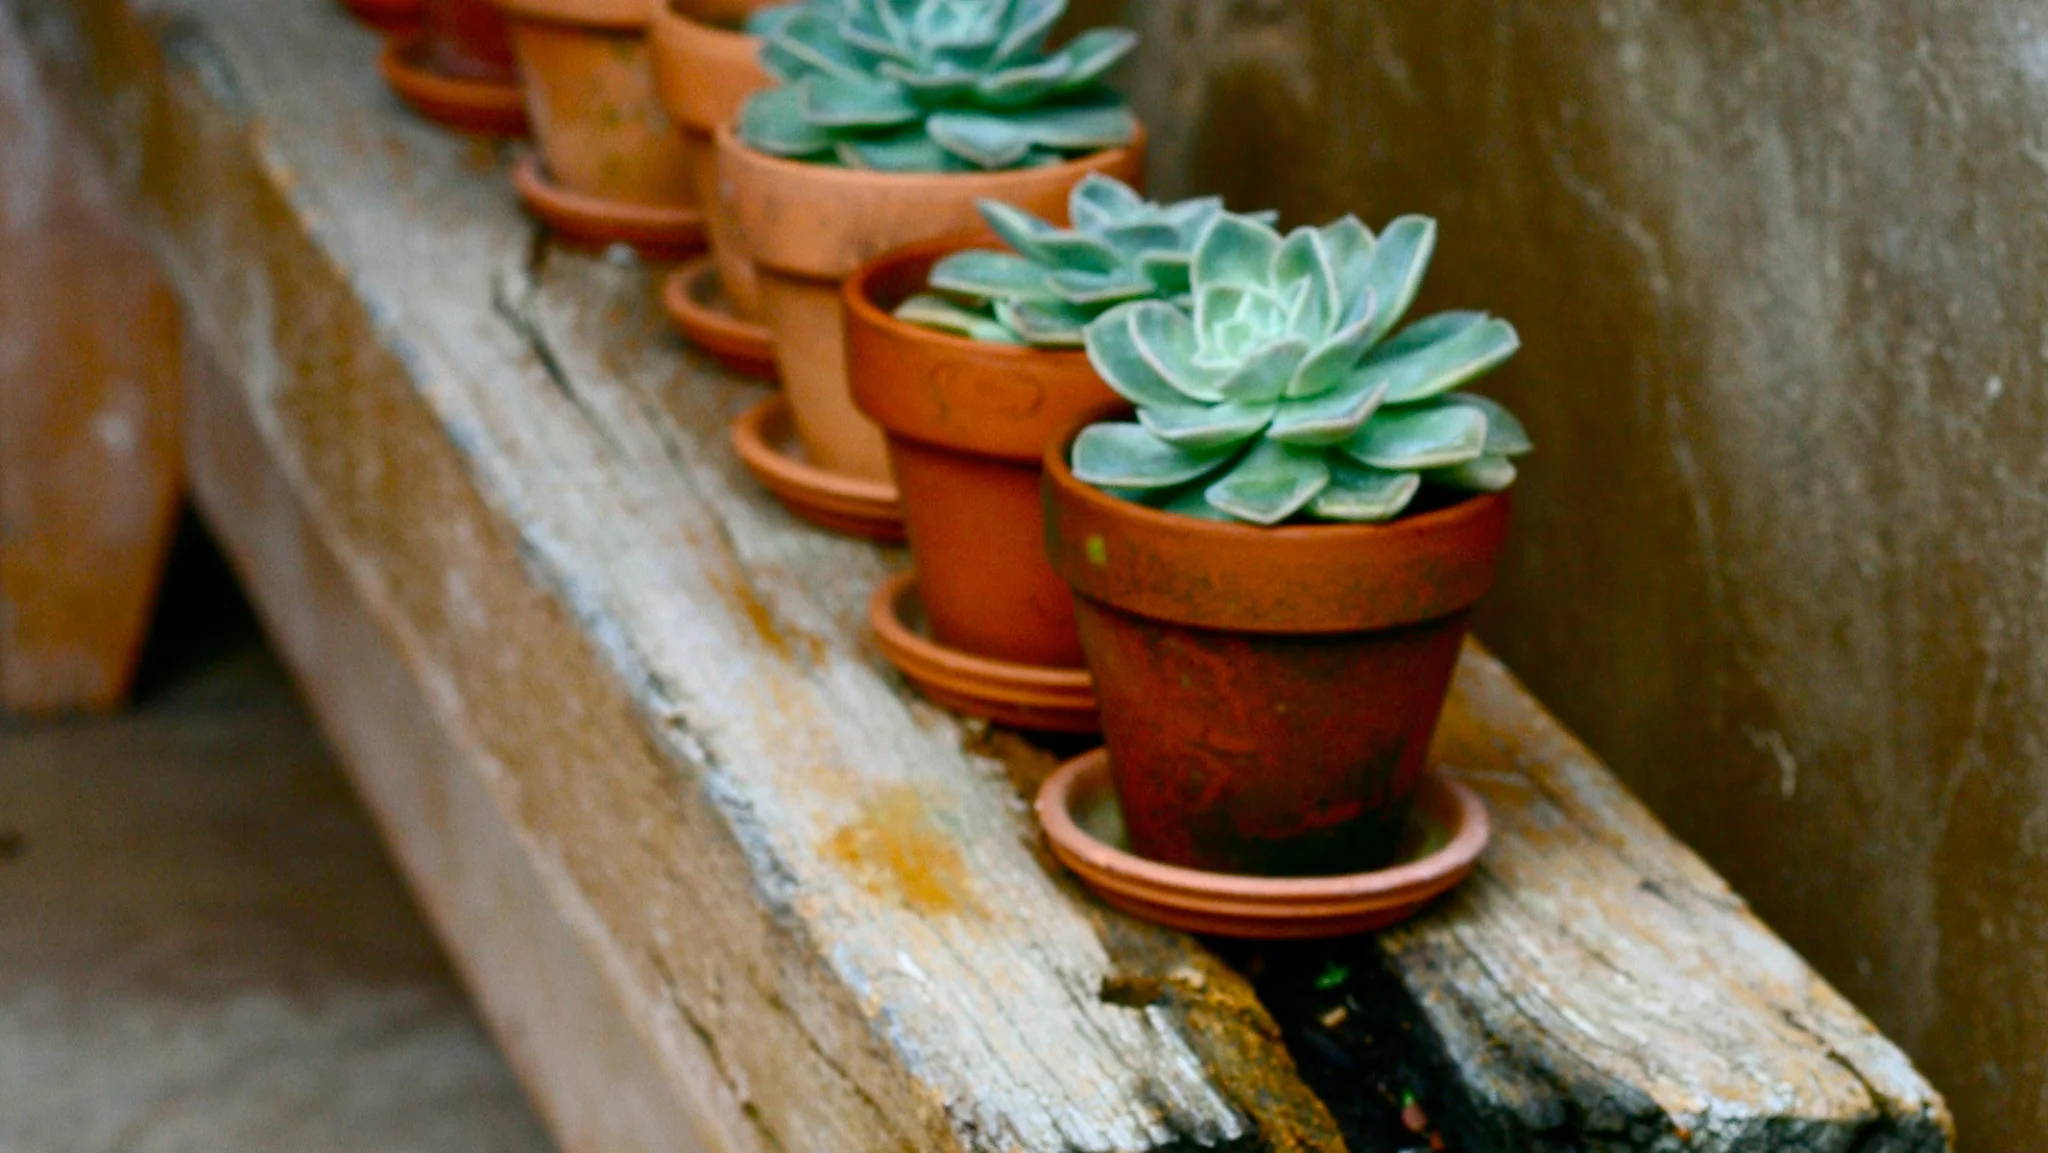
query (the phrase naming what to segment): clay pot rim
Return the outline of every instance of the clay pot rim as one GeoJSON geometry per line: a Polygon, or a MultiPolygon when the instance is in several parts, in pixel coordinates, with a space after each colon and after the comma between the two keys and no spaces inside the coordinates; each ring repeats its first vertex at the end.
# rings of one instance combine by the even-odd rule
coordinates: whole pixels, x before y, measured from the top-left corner
{"type": "Polygon", "coordinates": [[[1271,527],[1212,521],[1157,509],[1117,497],[1075,478],[1068,462],[1072,445],[1084,427],[1132,411],[1128,403],[1104,407],[1078,420],[1048,444],[1043,459],[1045,475],[1065,493],[1096,510],[1158,530],[1207,539],[1222,547],[1273,542],[1316,545],[1339,549],[1370,547],[1396,537],[1448,528],[1491,515],[1494,507],[1509,500],[1505,492],[1475,493],[1445,507],[1376,524],[1336,523],[1286,524],[1271,527]]]}
{"type": "Polygon", "coordinates": [[[735,416],[729,430],[731,443],[747,469],[776,499],[798,517],[835,532],[887,543],[900,543],[904,538],[900,495],[895,485],[830,471],[788,455],[779,445],[794,439],[793,418],[787,396],[777,392],[735,416]]]}
{"type": "Polygon", "coordinates": [[[663,289],[663,308],[685,338],[732,370],[758,379],[773,380],[776,376],[772,339],[764,324],[744,319],[728,309],[722,311],[709,302],[713,295],[707,286],[718,277],[714,259],[707,255],[690,259],[666,278],[663,289]]]}
{"type": "Polygon", "coordinates": [[[416,28],[389,35],[378,55],[376,66],[389,87],[415,112],[433,122],[459,131],[487,135],[517,137],[527,135],[528,124],[522,91],[516,80],[496,81],[449,77],[413,63],[412,54],[430,42],[431,32],[416,28]]]}
{"type": "MultiPolygon", "coordinates": [[[[759,37],[693,17],[669,2],[659,4],[651,17],[649,39],[658,95],[668,115],[685,133],[709,139],[722,118],[711,110],[723,106],[717,94],[705,91],[707,77],[727,82],[744,67],[759,72],[759,37]],[[696,66],[686,81],[668,74],[686,68],[686,63],[696,66]]],[[[743,95],[734,105],[745,102],[743,95]]]]}
{"type": "Polygon", "coordinates": [[[994,360],[1018,362],[1035,357],[1055,357],[1086,360],[1085,349],[1000,344],[982,341],[901,320],[877,302],[872,285],[888,273],[929,256],[981,249],[1002,252],[1009,251],[995,234],[985,229],[974,229],[896,247],[864,263],[844,281],[841,289],[844,306],[862,321],[908,343],[928,343],[957,352],[984,355],[994,360]]]}
{"type": "Polygon", "coordinates": [[[1418,810],[1436,809],[1452,833],[1445,844],[1424,856],[1379,870],[1323,877],[1277,878],[1221,873],[1152,861],[1098,840],[1075,821],[1071,805],[1082,783],[1108,789],[1109,753],[1102,747],[1068,761],[1044,781],[1033,806],[1042,828],[1063,857],[1070,855],[1082,863],[1074,868],[1090,884],[1167,907],[1185,907],[1176,897],[1194,898],[1193,913],[1225,911],[1265,918],[1299,914],[1331,917],[1411,903],[1416,907],[1458,883],[1473,867],[1491,838],[1491,815],[1475,791],[1437,770],[1426,771],[1413,798],[1418,810]]]}
{"type": "Polygon", "coordinates": [[[653,3],[649,0],[491,0],[511,18],[576,27],[626,32],[646,29],[653,16],[653,3]]]}
{"type": "Polygon", "coordinates": [[[732,150],[764,168],[794,179],[841,185],[897,185],[905,187],[934,180],[998,180],[1023,174],[1047,180],[1071,174],[1076,182],[1089,171],[1100,170],[1099,158],[1120,153],[1145,154],[1148,137],[1146,127],[1139,121],[1133,139],[1125,145],[1097,150],[1065,160],[1056,165],[961,172],[887,172],[813,163],[782,157],[754,148],[738,135],[736,123],[718,125],[715,135],[720,148],[732,150]]]}
{"type": "Polygon", "coordinates": [[[529,151],[513,165],[512,181],[522,203],[562,239],[595,245],[624,244],[651,259],[675,258],[700,252],[704,244],[704,219],[701,209],[639,204],[598,198],[566,188],[547,176],[538,154],[529,151]]]}
{"type": "Polygon", "coordinates": [[[425,0],[341,0],[341,4],[353,18],[380,34],[397,34],[411,31],[417,28],[425,17],[425,0]]]}

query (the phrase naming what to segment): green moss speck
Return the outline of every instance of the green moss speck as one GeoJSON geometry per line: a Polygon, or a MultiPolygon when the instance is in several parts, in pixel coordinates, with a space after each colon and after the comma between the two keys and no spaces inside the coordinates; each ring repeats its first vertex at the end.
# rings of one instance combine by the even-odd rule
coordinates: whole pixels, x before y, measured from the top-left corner
{"type": "Polygon", "coordinates": [[[1090,563],[1098,568],[1106,566],[1108,559],[1106,541],[1099,535],[1091,535],[1085,543],[1085,553],[1090,563]]]}

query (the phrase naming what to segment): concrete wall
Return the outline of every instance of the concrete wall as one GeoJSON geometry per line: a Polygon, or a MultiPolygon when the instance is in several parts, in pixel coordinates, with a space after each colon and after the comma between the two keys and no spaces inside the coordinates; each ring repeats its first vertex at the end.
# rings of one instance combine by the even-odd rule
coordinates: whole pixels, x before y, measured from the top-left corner
{"type": "Polygon", "coordinates": [[[1165,194],[1215,190],[1302,222],[1356,209],[1375,224],[1406,209],[1438,215],[1445,235],[1425,307],[1488,306],[1519,324],[1528,349],[1490,388],[1527,417],[1540,449],[1524,471],[1514,561],[1481,626],[1497,649],[1796,945],[1910,1050],[1956,1105],[1968,1149],[2020,1153],[2048,1131],[2048,762],[2048,395],[2048,10],[2035,0],[1908,0],[1864,4],[1610,0],[1107,0],[1081,6],[1148,34],[1132,83],[1158,139],[1153,186],[1165,194]]]}

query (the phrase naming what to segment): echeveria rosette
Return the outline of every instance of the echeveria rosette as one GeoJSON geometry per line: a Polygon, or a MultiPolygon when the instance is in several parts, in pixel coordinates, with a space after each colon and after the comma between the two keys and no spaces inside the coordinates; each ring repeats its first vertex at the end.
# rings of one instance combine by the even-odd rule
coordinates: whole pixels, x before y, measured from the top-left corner
{"type": "Polygon", "coordinates": [[[780,85],[754,94],[741,111],[740,136],[754,148],[786,158],[884,171],[929,172],[999,170],[1053,163],[1133,142],[1138,124],[1126,101],[1102,81],[1136,44],[1135,33],[1106,27],[1082,33],[1056,50],[1044,47],[1049,31],[1065,10],[1067,0],[810,0],[797,11],[780,13],[756,24],[763,36],[762,63],[780,85]]]}
{"type": "Polygon", "coordinates": [[[981,215],[1011,251],[973,249],[948,255],[934,266],[928,279],[933,292],[914,295],[895,310],[900,319],[982,341],[1054,348],[1082,346],[1085,327],[1110,309],[1138,300],[1157,299],[1188,303],[1193,246],[1224,209],[1221,198],[1207,197],[1166,205],[1148,201],[1120,180],[1090,173],[1069,193],[1070,228],[1061,228],[1003,202],[982,200],[981,215]]]}
{"type": "Polygon", "coordinates": [[[1509,323],[1477,312],[1445,311],[1393,331],[1413,302],[1434,252],[1436,223],[1419,215],[1397,218],[1376,238],[1355,216],[1282,236],[1264,221],[1226,213],[1209,224],[1193,251],[1189,305],[1154,299],[1119,306],[1088,325],[1084,339],[1091,362],[1109,385],[1138,408],[1137,423],[1100,423],[1083,430],[1073,447],[1072,470],[1084,482],[1187,515],[1271,525],[1294,519],[1382,522],[1406,511],[1426,483],[1466,491],[1499,491],[1516,476],[1512,459],[1532,447],[1520,423],[1495,401],[1454,391],[1510,358],[1520,341],[1509,323]]]}

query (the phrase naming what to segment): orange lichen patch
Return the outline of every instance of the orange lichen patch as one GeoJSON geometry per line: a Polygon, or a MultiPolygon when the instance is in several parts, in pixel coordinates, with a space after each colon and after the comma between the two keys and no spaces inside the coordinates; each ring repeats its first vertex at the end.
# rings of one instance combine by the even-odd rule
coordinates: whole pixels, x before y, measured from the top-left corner
{"type": "Polygon", "coordinates": [[[966,885],[967,865],[957,845],[947,839],[933,823],[920,793],[909,785],[897,784],[886,787],[864,800],[855,819],[835,832],[822,848],[827,857],[847,867],[867,891],[877,896],[897,899],[912,910],[924,914],[971,913],[978,904],[966,885]]]}
{"type": "Polygon", "coordinates": [[[825,647],[824,639],[779,619],[743,576],[734,576],[720,580],[719,587],[731,604],[737,609],[760,641],[781,660],[813,665],[821,661],[825,647]]]}

